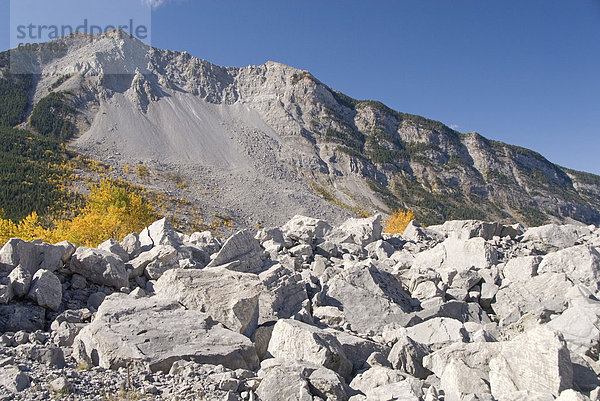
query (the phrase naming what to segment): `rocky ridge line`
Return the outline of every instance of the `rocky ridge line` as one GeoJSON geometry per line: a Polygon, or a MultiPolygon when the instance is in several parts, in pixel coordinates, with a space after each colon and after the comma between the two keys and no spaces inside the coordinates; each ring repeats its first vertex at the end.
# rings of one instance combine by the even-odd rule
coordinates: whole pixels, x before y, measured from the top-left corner
{"type": "MultiPolygon", "coordinates": [[[[25,61],[39,73],[32,98],[35,103],[53,91],[69,91],[81,134],[72,144],[79,152],[108,164],[120,173],[125,163],[145,162],[153,172],[180,172],[191,184],[184,197],[212,211],[225,211],[244,227],[275,225],[281,225],[290,217],[282,211],[291,210],[337,223],[348,217],[347,210],[334,206],[315,194],[316,185],[331,198],[347,205],[389,213],[399,207],[415,211],[419,220],[431,224],[455,218],[473,218],[500,221],[520,221],[535,226],[547,221],[600,224],[600,177],[574,171],[553,164],[534,151],[486,139],[477,133],[460,133],[436,121],[395,111],[378,102],[353,100],[322,83],[308,72],[274,62],[240,68],[218,66],[185,53],[152,48],[119,32],[91,37],[77,34],[60,39],[66,50],[52,57],[45,53],[33,54],[34,59],[25,61]],[[206,197],[208,190],[218,190],[219,197],[206,197]]],[[[160,177],[150,185],[182,195],[175,185],[160,177]]]]}

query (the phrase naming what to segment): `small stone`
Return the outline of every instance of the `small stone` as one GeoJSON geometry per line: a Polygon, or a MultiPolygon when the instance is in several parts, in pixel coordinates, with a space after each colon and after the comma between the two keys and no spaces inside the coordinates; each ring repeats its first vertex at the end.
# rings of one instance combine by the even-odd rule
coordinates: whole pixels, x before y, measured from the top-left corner
{"type": "Polygon", "coordinates": [[[64,395],[72,392],[72,386],[70,382],[64,377],[60,377],[50,382],[50,388],[53,392],[64,395]]]}
{"type": "Polygon", "coordinates": [[[11,271],[9,275],[9,279],[12,290],[14,295],[19,298],[25,296],[29,292],[32,276],[30,272],[26,269],[19,265],[11,271]]]}
{"type": "Polygon", "coordinates": [[[38,330],[38,331],[29,334],[29,342],[32,343],[44,344],[49,338],[48,334],[38,330]]]}
{"type": "Polygon", "coordinates": [[[231,378],[227,378],[229,379],[224,379],[218,382],[218,388],[223,391],[237,391],[239,384],[240,384],[238,380],[231,378]]]}
{"type": "Polygon", "coordinates": [[[82,276],[78,274],[74,274],[71,280],[71,289],[83,289],[87,287],[87,280],[82,276]]]}
{"type": "Polygon", "coordinates": [[[486,309],[490,307],[493,300],[495,296],[499,289],[499,286],[495,284],[491,284],[486,282],[484,282],[481,287],[481,295],[479,301],[482,307],[486,309]]]}
{"type": "Polygon", "coordinates": [[[29,342],[29,333],[28,333],[24,331],[18,331],[13,337],[13,342],[15,345],[19,345],[26,344],[29,342]]]}
{"type": "Polygon", "coordinates": [[[6,367],[0,370],[0,386],[4,387],[8,390],[13,393],[17,393],[22,391],[30,387],[30,378],[26,374],[22,373],[18,367],[10,366],[11,367],[6,367]]]}
{"type": "Polygon", "coordinates": [[[0,361],[0,367],[4,367],[16,364],[13,357],[7,357],[9,358],[5,358],[1,360],[0,361]]]}
{"type": "Polygon", "coordinates": [[[369,367],[378,366],[382,367],[391,368],[392,367],[390,363],[384,354],[380,352],[373,352],[368,358],[365,364],[369,366],[369,367]]]}
{"type": "Polygon", "coordinates": [[[13,292],[11,286],[8,284],[0,284],[0,304],[2,304],[6,305],[10,303],[13,298],[13,292]]]}
{"type": "Polygon", "coordinates": [[[137,287],[139,288],[136,288],[132,291],[129,294],[130,297],[135,298],[141,298],[147,296],[146,291],[141,288],[137,287]]]}
{"type": "Polygon", "coordinates": [[[89,296],[87,303],[88,308],[92,310],[98,310],[98,309],[104,300],[106,296],[103,292],[97,292],[89,296]]]}
{"type": "Polygon", "coordinates": [[[465,301],[468,299],[468,291],[462,288],[450,288],[446,290],[446,297],[448,300],[452,300],[465,301]]]}

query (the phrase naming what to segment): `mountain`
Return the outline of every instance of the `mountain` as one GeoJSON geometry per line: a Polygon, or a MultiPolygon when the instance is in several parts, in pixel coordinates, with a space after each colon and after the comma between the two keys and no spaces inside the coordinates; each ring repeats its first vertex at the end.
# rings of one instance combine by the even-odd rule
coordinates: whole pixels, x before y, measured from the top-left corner
{"type": "MultiPolygon", "coordinates": [[[[56,133],[56,120],[48,125],[48,132],[64,137],[65,129],[77,133],[69,144],[81,153],[110,165],[115,175],[125,176],[148,187],[181,196],[200,205],[205,213],[226,212],[240,226],[281,224],[295,214],[305,214],[337,222],[351,214],[366,214],[376,210],[389,213],[397,208],[412,209],[421,223],[434,224],[450,219],[481,219],[537,225],[549,221],[600,224],[600,177],[554,165],[534,151],[494,141],[475,133],[460,133],[439,122],[392,110],[380,102],[355,100],[325,85],[308,72],[274,62],[241,68],[218,66],[185,53],[152,48],[121,32],[115,31],[97,37],[77,33],[58,40],[57,52],[40,51],[18,55],[18,61],[34,69],[27,104],[19,121],[25,121],[34,105],[49,104],[48,111],[60,110],[60,133],[56,133]],[[141,163],[151,176],[143,180],[127,170],[141,163]]],[[[0,78],[9,79],[5,70],[0,78]]]]}

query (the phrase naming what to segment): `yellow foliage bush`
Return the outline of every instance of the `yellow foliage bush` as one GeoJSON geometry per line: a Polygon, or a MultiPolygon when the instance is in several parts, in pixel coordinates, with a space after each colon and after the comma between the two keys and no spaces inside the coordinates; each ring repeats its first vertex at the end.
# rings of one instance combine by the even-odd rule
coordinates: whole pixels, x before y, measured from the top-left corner
{"type": "Polygon", "coordinates": [[[142,164],[138,164],[136,167],[136,173],[139,178],[144,179],[148,178],[150,174],[149,169],[148,167],[142,164]]]}
{"type": "Polygon", "coordinates": [[[78,246],[87,246],[94,247],[108,239],[122,240],[127,234],[140,231],[159,217],[145,199],[132,188],[122,182],[108,181],[103,181],[89,189],[92,193],[87,197],[85,206],[71,219],[52,219],[47,224],[34,212],[17,224],[7,219],[0,219],[0,242],[4,243],[9,239],[14,237],[29,241],[38,238],[45,242],[54,243],[66,240],[78,246]]]}
{"type": "Polygon", "coordinates": [[[394,234],[403,233],[408,225],[415,217],[413,212],[409,210],[407,211],[399,209],[391,215],[385,222],[383,231],[387,233],[394,234]]]}

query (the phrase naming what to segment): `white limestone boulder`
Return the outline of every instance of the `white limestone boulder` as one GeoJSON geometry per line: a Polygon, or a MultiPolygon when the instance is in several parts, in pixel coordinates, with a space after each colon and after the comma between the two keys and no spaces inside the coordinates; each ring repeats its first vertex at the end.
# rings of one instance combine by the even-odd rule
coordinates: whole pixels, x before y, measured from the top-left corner
{"type": "MultiPolygon", "coordinates": [[[[8,241],[0,250],[0,266],[8,266],[8,268],[4,273],[8,274],[13,268],[20,265],[27,270],[33,275],[37,270],[42,269],[53,272],[60,268],[63,264],[63,257],[71,251],[65,247],[52,245],[38,241],[29,242],[14,238],[8,241]]],[[[1,277],[3,272],[0,272],[1,277]]]]}
{"type": "Polygon", "coordinates": [[[382,215],[375,215],[375,216],[360,219],[356,218],[350,218],[341,225],[333,229],[327,239],[335,243],[345,243],[356,244],[364,247],[365,246],[382,238],[383,223],[382,222],[382,215]]]}
{"type": "Polygon", "coordinates": [[[541,262],[537,270],[537,274],[552,273],[564,273],[572,281],[576,284],[581,284],[587,287],[594,292],[600,290],[600,253],[596,248],[586,245],[581,245],[560,250],[546,255],[541,262]]]}
{"type": "Polygon", "coordinates": [[[32,274],[26,269],[20,265],[13,269],[10,273],[8,277],[12,292],[16,297],[24,297],[29,291],[32,279],[32,274]]]}
{"type": "Polygon", "coordinates": [[[478,237],[465,240],[454,238],[449,238],[429,250],[424,251],[417,254],[413,263],[413,269],[425,271],[429,269],[453,271],[464,271],[474,267],[477,270],[489,268],[497,262],[498,253],[496,249],[482,238],[478,237]]]}
{"type": "Polygon", "coordinates": [[[278,358],[297,359],[317,364],[332,370],[346,378],[352,373],[353,366],[344,353],[342,345],[335,336],[321,329],[298,321],[282,319],[276,323],[272,333],[268,348],[268,352],[274,357],[278,358]]]}
{"type": "Polygon", "coordinates": [[[110,286],[118,289],[129,286],[129,275],[122,260],[121,260],[111,253],[106,251],[84,247],[79,247],[72,257],[69,269],[74,273],[80,274],[88,280],[96,284],[110,286]]]}
{"type": "Polygon", "coordinates": [[[159,371],[168,372],[175,361],[186,360],[201,363],[220,364],[231,369],[243,369],[254,370],[258,368],[258,358],[253,344],[245,336],[227,329],[215,321],[206,313],[186,309],[178,303],[154,297],[150,297],[135,299],[119,293],[107,297],[100,307],[93,321],[79,332],[74,341],[73,357],[80,363],[84,363],[90,366],[100,366],[106,369],[116,369],[129,366],[155,372],[159,371]]]}
{"type": "Polygon", "coordinates": [[[548,224],[543,226],[535,227],[527,229],[523,235],[521,243],[527,244],[536,249],[546,252],[558,250],[574,246],[580,240],[585,236],[592,233],[589,227],[569,224],[568,225],[548,224]]]}
{"type": "Polygon", "coordinates": [[[490,360],[489,367],[490,386],[492,395],[499,400],[517,391],[547,392],[557,396],[563,391],[572,387],[573,379],[573,369],[568,349],[562,335],[544,326],[540,326],[526,332],[510,341],[503,344],[500,353],[490,360]]]}
{"type": "Polygon", "coordinates": [[[237,272],[220,267],[208,269],[176,269],[165,272],[156,283],[154,287],[157,296],[170,301],[179,303],[187,309],[206,312],[216,320],[232,330],[246,335],[250,337],[258,325],[259,309],[259,297],[264,288],[257,275],[237,272]]]}
{"type": "Polygon", "coordinates": [[[62,286],[58,277],[51,272],[46,270],[40,269],[33,276],[29,292],[28,297],[36,302],[40,306],[56,311],[59,308],[62,301],[62,286]]]}
{"type": "MultiPolygon", "coordinates": [[[[331,231],[332,227],[325,221],[309,217],[298,215],[296,215],[280,228],[284,235],[295,241],[309,244],[313,244],[317,238],[323,238],[331,231]]],[[[283,244],[285,241],[282,237],[277,241],[283,244]]]]}
{"type": "Polygon", "coordinates": [[[353,330],[360,333],[379,332],[388,324],[395,322],[403,322],[407,315],[413,311],[410,295],[402,287],[399,281],[392,275],[378,269],[374,264],[367,262],[362,262],[351,265],[328,281],[323,302],[327,305],[337,307],[343,312],[345,321],[349,323],[353,330]]]}
{"type": "Polygon", "coordinates": [[[242,230],[233,235],[226,241],[218,252],[207,266],[210,267],[225,265],[231,270],[248,273],[258,273],[262,271],[264,256],[264,250],[258,241],[254,238],[254,234],[249,230],[242,230]]]}

